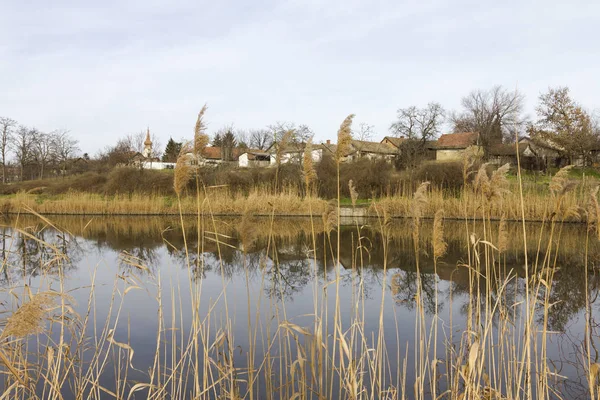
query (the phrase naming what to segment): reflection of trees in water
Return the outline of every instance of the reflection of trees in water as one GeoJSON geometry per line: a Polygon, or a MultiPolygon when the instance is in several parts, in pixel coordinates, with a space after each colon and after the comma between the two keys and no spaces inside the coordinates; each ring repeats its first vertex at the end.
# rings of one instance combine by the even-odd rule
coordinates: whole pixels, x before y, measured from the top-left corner
{"type": "MultiPolygon", "coordinates": [[[[595,270],[591,271],[587,271],[583,265],[575,264],[573,265],[563,264],[556,273],[552,287],[549,296],[549,302],[552,306],[548,310],[548,321],[549,329],[562,332],[566,330],[568,324],[586,305],[586,293],[589,295],[590,303],[594,304],[599,295],[600,280],[599,271],[595,270]],[[587,273],[587,287],[585,283],[587,273]]],[[[542,308],[545,295],[543,289],[539,296],[538,307],[542,308]]],[[[539,315],[539,321],[543,321],[543,315],[539,315]]]]}
{"type": "MultiPolygon", "coordinates": [[[[194,280],[201,280],[209,272],[223,274],[225,278],[247,273],[254,277],[265,275],[265,288],[271,296],[294,296],[314,279],[329,280],[336,265],[337,234],[328,235],[319,230],[312,232],[309,223],[300,223],[287,219],[280,222],[246,218],[240,222],[217,223],[217,230],[222,234],[217,245],[215,235],[199,232],[196,224],[185,230],[189,259],[186,255],[182,229],[169,219],[164,227],[160,222],[142,223],[140,219],[111,222],[105,221],[83,230],[82,234],[96,249],[110,249],[122,254],[127,254],[152,270],[161,264],[160,255],[163,248],[171,255],[170,259],[185,269],[189,263],[194,280]],[[137,223],[130,226],[127,221],[137,223]],[[166,230],[167,225],[175,228],[166,230]]],[[[373,290],[381,290],[383,266],[395,277],[390,283],[395,299],[412,309],[417,286],[416,263],[409,230],[399,221],[389,231],[390,237],[383,237],[377,229],[372,227],[342,227],[340,248],[341,284],[348,287],[362,284],[366,294],[373,290]],[[368,247],[358,251],[358,236],[368,237],[368,247]],[[387,254],[382,250],[387,242],[387,254]]],[[[36,277],[42,268],[51,269],[57,253],[65,253],[71,261],[70,268],[82,257],[83,251],[73,238],[47,226],[40,226],[38,220],[38,229],[27,229],[38,241],[17,234],[14,229],[4,228],[3,256],[9,268],[0,273],[0,285],[6,285],[12,274],[18,273],[36,277]],[[39,241],[51,242],[52,246],[41,245],[39,241]]],[[[564,330],[570,320],[585,307],[584,252],[573,243],[578,243],[577,229],[569,226],[563,234],[557,260],[561,268],[556,274],[550,295],[549,323],[552,330],[564,330]],[[562,239],[570,241],[565,245],[562,239]]],[[[463,224],[459,229],[451,229],[448,224],[448,252],[438,263],[437,271],[439,279],[452,282],[449,288],[439,295],[440,301],[452,295],[466,302],[463,309],[468,309],[468,292],[488,293],[492,302],[497,300],[499,285],[506,275],[500,274],[495,266],[494,278],[487,282],[484,276],[470,280],[468,268],[455,266],[462,262],[467,254],[463,224]]],[[[420,277],[423,287],[423,300],[428,311],[433,310],[435,279],[430,244],[424,237],[423,252],[420,256],[420,277]]],[[[513,245],[502,257],[502,271],[514,269],[522,282],[523,255],[516,245],[519,230],[515,230],[513,245]]],[[[507,306],[515,303],[522,290],[522,284],[512,283],[505,287],[501,304],[507,306]]],[[[600,265],[600,252],[595,245],[590,247],[589,265],[600,265]]],[[[588,293],[597,293],[600,282],[593,272],[588,278],[588,293]]],[[[537,243],[540,230],[536,226],[527,238],[537,243]]],[[[535,259],[536,245],[530,248],[530,260],[535,259]]],[[[80,221],[81,226],[86,226],[87,221],[80,221]]],[[[29,221],[25,226],[36,226],[29,221]]],[[[423,236],[429,235],[424,227],[423,236]]]]}
{"type": "MultiPolygon", "coordinates": [[[[410,270],[402,271],[402,270],[393,274],[391,280],[391,288],[392,294],[397,304],[400,304],[410,310],[414,310],[416,306],[417,295],[417,289],[420,281],[422,293],[422,299],[425,311],[429,314],[435,313],[435,292],[436,288],[435,284],[437,278],[435,274],[419,273],[410,270]]],[[[442,311],[444,304],[438,298],[438,309],[442,311]]]]}
{"type": "Polygon", "coordinates": [[[23,277],[34,278],[44,273],[49,276],[57,276],[60,269],[66,276],[82,258],[83,251],[75,239],[66,234],[59,232],[52,228],[19,230],[3,227],[0,240],[0,244],[3,262],[0,284],[5,286],[10,283],[11,275],[19,275],[23,277]]]}

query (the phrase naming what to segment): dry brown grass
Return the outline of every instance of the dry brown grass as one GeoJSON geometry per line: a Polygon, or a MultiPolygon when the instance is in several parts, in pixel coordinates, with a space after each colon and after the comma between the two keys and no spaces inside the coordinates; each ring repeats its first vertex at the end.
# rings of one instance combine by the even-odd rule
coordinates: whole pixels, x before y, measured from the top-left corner
{"type": "MultiPolygon", "coordinates": [[[[89,215],[175,215],[179,213],[177,201],[172,198],[161,196],[149,196],[140,194],[105,196],[94,194],[73,192],[65,195],[55,196],[41,200],[37,196],[21,193],[5,200],[7,207],[14,213],[27,213],[28,208],[42,214],[89,215]]],[[[240,215],[245,214],[258,215],[319,215],[326,210],[327,204],[325,200],[313,197],[303,198],[294,191],[283,191],[278,194],[273,194],[267,189],[259,189],[252,191],[247,195],[231,195],[226,188],[218,188],[207,188],[206,196],[200,193],[201,213],[209,214],[209,206],[212,207],[212,213],[216,215],[240,215]]],[[[184,215],[196,215],[198,211],[197,198],[189,196],[181,196],[181,210],[184,215]]],[[[183,180],[190,178],[191,174],[187,177],[180,177],[183,180]]]]}
{"type": "MultiPolygon", "coordinates": [[[[60,294],[52,307],[43,287],[30,300],[14,308],[3,333],[37,334],[36,350],[42,362],[33,362],[27,357],[34,349],[21,337],[4,343],[0,353],[6,398],[62,398],[61,387],[74,393],[74,398],[128,398],[138,391],[150,399],[191,398],[319,398],[361,399],[391,398],[506,399],[555,399],[554,384],[560,372],[548,359],[549,310],[553,307],[551,289],[559,269],[556,262],[570,244],[580,250],[582,243],[569,243],[568,228],[561,221],[574,214],[568,210],[589,203],[589,193],[576,190],[559,176],[553,186],[552,202],[546,201],[540,214],[545,222],[530,228],[509,227],[503,215],[510,216],[511,206],[525,211],[527,196],[515,201],[502,188],[509,185],[499,176],[480,175],[478,185],[462,194],[455,205],[423,183],[407,201],[407,213],[412,219],[412,230],[403,222],[389,219],[396,199],[385,200],[374,207],[380,217],[369,227],[356,227],[359,237],[367,228],[380,231],[383,249],[383,271],[387,272],[389,251],[401,240],[413,245],[417,277],[413,294],[414,336],[409,358],[406,338],[386,333],[383,316],[388,292],[404,289],[395,275],[388,286],[387,273],[382,275],[379,319],[374,328],[365,324],[370,318],[358,257],[351,264],[357,273],[351,275],[354,298],[346,313],[342,314],[339,293],[341,260],[339,206],[322,202],[306,203],[295,193],[276,195],[257,192],[239,199],[219,190],[197,198],[180,197],[181,204],[169,206],[197,213],[198,203],[210,222],[196,220],[198,239],[192,246],[215,246],[224,286],[216,299],[211,299],[207,316],[201,312],[203,282],[194,274],[205,266],[203,258],[192,260],[185,237],[186,221],[181,217],[187,284],[165,282],[131,255],[120,258],[134,267],[129,273],[117,273],[106,322],[93,320],[94,278],[89,286],[90,305],[83,315],[75,315],[67,300],[61,257],[56,257],[60,294]],[[262,291],[270,283],[266,270],[278,275],[279,267],[272,238],[278,232],[293,231],[293,226],[275,228],[275,219],[252,220],[251,213],[303,209],[308,204],[322,217],[324,247],[336,273],[323,276],[317,272],[316,247],[310,257],[314,292],[314,311],[301,326],[288,313],[285,301],[253,304],[248,291],[248,321],[239,322],[229,309],[220,246],[228,246],[232,227],[249,243],[266,237],[273,266],[270,270],[265,258],[261,264],[262,291]],[[153,360],[142,381],[130,379],[135,354],[127,338],[116,338],[115,331],[128,292],[141,289],[148,293],[157,306],[156,346],[153,360]],[[448,321],[441,321],[437,293],[438,260],[447,250],[446,239],[461,238],[462,260],[447,268],[463,276],[466,326],[454,326],[451,312],[448,321]],[[434,306],[428,307],[421,258],[432,247],[434,258],[434,306]],[[236,324],[247,323],[246,361],[236,365],[236,324]],[[443,228],[441,208],[464,217],[462,228],[446,233],[443,228]],[[519,248],[526,254],[522,270],[505,269],[509,250],[519,248]],[[243,216],[240,223],[218,223],[213,213],[240,210],[243,216]],[[115,390],[100,386],[100,376],[113,375],[115,390]],[[93,324],[93,346],[87,346],[82,333],[93,324]],[[423,216],[434,215],[432,230],[423,229],[423,216]],[[44,328],[41,322],[51,308],[56,314],[44,328]],[[162,318],[170,303],[172,321],[162,318]],[[407,369],[414,371],[414,381],[407,380],[407,369]],[[392,342],[398,350],[396,354],[387,351],[392,342]],[[218,302],[222,311],[215,315],[212,310],[218,302]],[[337,252],[331,234],[337,230],[337,252]],[[498,215],[502,218],[497,227],[491,220],[498,215]],[[399,367],[392,377],[390,365],[399,367]]],[[[590,327],[585,325],[586,343],[576,356],[585,361],[588,386],[594,399],[599,367],[593,362],[590,327]]],[[[586,322],[591,318],[587,279],[583,289],[586,299],[586,322]]],[[[448,309],[453,311],[455,286],[449,286],[448,309]]],[[[308,218],[313,239],[320,229],[308,218]]],[[[585,256],[593,245],[587,238],[585,256]]],[[[80,229],[94,229],[91,222],[80,229]]],[[[31,233],[29,238],[45,245],[31,233]]],[[[49,221],[38,216],[46,227],[49,221]]]]}
{"type": "Polygon", "coordinates": [[[30,335],[38,334],[44,331],[45,319],[46,315],[51,312],[55,305],[57,296],[61,294],[48,291],[32,294],[29,300],[24,302],[11,316],[7,318],[6,325],[0,337],[0,339],[13,336],[13,337],[20,338],[30,335]]]}

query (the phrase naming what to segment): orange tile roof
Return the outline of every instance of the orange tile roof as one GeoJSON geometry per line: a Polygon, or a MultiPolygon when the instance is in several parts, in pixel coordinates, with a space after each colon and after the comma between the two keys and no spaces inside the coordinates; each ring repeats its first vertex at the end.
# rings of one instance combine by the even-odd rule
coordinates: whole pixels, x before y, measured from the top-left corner
{"type": "Polygon", "coordinates": [[[475,132],[463,132],[457,133],[445,134],[441,135],[437,142],[437,148],[448,148],[463,149],[473,145],[477,144],[478,134],[475,132]]]}
{"type": "MultiPolygon", "coordinates": [[[[207,147],[202,151],[202,156],[207,159],[214,160],[218,160],[222,159],[222,147],[207,147]]],[[[256,150],[240,148],[232,148],[232,161],[237,161],[240,155],[246,152],[251,152],[256,150]]]]}

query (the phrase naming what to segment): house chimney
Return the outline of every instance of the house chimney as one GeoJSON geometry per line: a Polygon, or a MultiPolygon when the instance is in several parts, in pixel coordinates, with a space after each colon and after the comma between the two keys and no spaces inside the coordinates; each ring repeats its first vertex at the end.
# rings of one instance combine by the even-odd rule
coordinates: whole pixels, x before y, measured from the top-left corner
{"type": "Polygon", "coordinates": [[[332,144],[331,143],[331,142],[328,138],[326,141],[327,146],[328,145],[332,144]]]}

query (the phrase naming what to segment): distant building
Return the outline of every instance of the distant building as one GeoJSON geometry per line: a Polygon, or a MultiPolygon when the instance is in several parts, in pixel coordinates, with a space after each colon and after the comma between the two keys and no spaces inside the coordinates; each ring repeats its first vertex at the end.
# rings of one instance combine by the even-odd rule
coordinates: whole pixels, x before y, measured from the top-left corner
{"type": "Polygon", "coordinates": [[[150,136],[149,127],[147,130],[147,134],[144,143],[144,148],[142,154],[145,158],[151,158],[152,156],[152,142],[150,136]]]}
{"type": "Polygon", "coordinates": [[[157,170],[168,169],[175,169],[175,163],[169,162],[163,162],[157,157],[153,157],[153,144],[150,136],[150,132],[148,127],[145,140],[143,144],[144,146],[142,153],[136,152],[132,154],[129,158],[128,164],[138,167],[142,169],[153,169],[157,170]]]}
{"type": "Polygon", "coordinates": [[[401,145],[408,139],[401,137],[385,136],[380,143],[385,144],[394,148],[399,149],[400,149],[401,145]]]}
{"type": "Polygon", "coordinates": [[[255,167],[268,167],[272,162],[272,158],[274,158],[274,155],[264,151],[260,150],[247,150],[239,156],[238,161],[238,166],[242,168],[255,167]]]}
{"type": "Polygon", "coordinates": [[[386,143],[366,141],[356,140],[351,140],[351,148],[347,155],[347,160],[355,160],[363,158],[371,160],[384,160],[390,162],[394,160],[398,154],[398,149],[393,145],[386,143]]]}
{"type": "MultiPolygon", "coordinates": [[[[287,144],[281,152],[281,164],[292,163],[296,163],[301,164],[304,156],[304,152],[306,147],[306,143],[300,143],[292,142],[287,144]]],[[[329,151],[326,146],[319,144],[313,144],[311,154],[314,163],[320,162],[325,151],[329,151]]],[[[274,143],[265,151],[271,155],[271,164],[276,164],[276,157],[280,143],[274,143]]]]}
{"type": "Polygon", "coordinates": [[[475,132],[463,132],[459,133],[442,134],[435,145],[436,157],[435,157],[437,161],[453,161],[462,159],[462,156],[465,149],[472,146],[479,146],[479,134],[475,132]]]}

